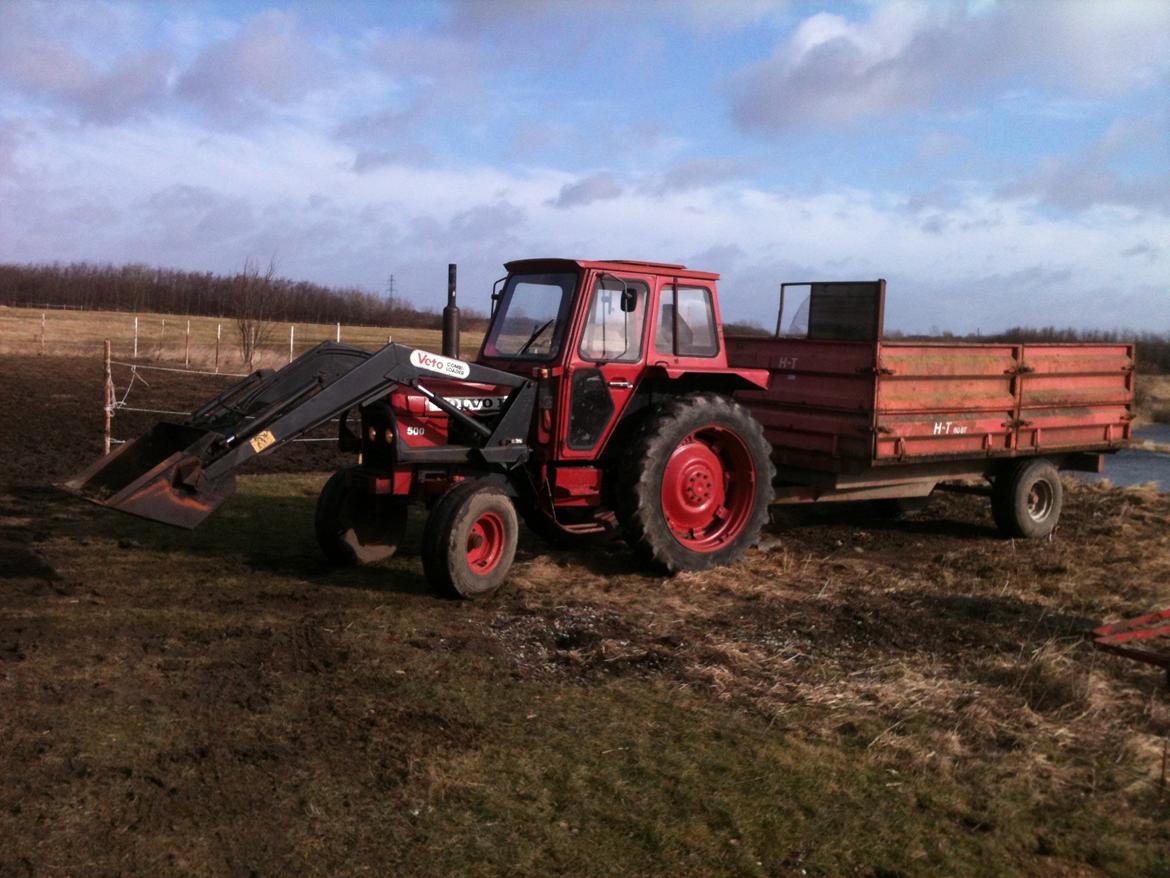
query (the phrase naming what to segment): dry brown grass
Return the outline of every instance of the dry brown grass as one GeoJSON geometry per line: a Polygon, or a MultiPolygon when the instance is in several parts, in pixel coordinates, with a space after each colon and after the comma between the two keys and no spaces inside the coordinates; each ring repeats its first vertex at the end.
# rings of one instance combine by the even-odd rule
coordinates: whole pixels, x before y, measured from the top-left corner
{"type": "MultiPolygon", "coordinates": [[[[115,359],[129,359],[133,352],[134,317],[139,317],[139,359],[183,363],[186,353],[186,328],[189,320],[191,329],[190,360],[192,367],[207,368],[214,362],[217,326],[221,328],[220,371],[237,371],[243,367],[235,319],[229,318],[117,312],[45,310],[0,306],[0,354],[40,354],[41,315],[45,314],[45,336],[44,351],[47,356],[100,356],[105,338],[111,341],[115,359]]],[[[442,333],[437,329],[341,326],[341,341],[372,349],[382,346],[389,339],[405,344],[439,351],[442,333]]],[[[271,337],[257,359],[256,366],[279,366],[288,360],[289,323],[274,324],[271,337]]],[[[295,324],[294,353],[302,353],[321,341],[336,340],[336,325],[295,324]]],[[[467,357],[477,350],[483,334],[465,331],[462,335],[462,352],[467,357]]]]}
{"type": "Polygon", "coordinates": [[[1170,423],[1170,375],[1161,375],[1139,374],[1136,379],[1135,394],[1135,408],[1140,420],[1158,423],[1170,423]]]}

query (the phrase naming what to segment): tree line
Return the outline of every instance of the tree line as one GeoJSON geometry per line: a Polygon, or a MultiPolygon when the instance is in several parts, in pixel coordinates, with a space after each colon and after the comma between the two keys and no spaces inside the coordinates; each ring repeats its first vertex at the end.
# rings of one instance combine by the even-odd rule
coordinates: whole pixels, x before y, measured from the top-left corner
{"type": "MultiPolygon", "coordinates": [[[[240,272],[230,275],[186,271],[135,264],[119,266],[88,263],[23,265],[0,263],[0,303],[15,306],[51,306],[86,309],[216,316],[235,318],[260,316],[252,313],[259,299],[263,301],[263,320],[288,323],[313,323],[430,328],[440,327],[441,319],[437,311],[419,308],[399,298],[390,299],[358,288],[335,288],[275,276],[272,266],[264,273],[249,261],[240,272]]],[[[483,325],[484,316],[462,308],[465,326],[483,325]]]]}
{"type": "MultiPolygon", "coordinates": [[[[88,309],[218,316],[268,323],[305,323],[437,328],[442,324],[438,311],[419,308],[401,299],[391,299],[356,288],[335,288],[277,277],[271,263],[265,273],[250,261],[233,276],[153,267],[137,264],[119,266],[88,263],[27,265],[0,264],[0,304],[15,306],[55,306],[88,309]]],[[[1135,343],[1140,371],[1170,373],[1170,333],[1017,326],[993,335],[958,335],[948,332],[911,336],[888,330],[887,338],[913,338],[984,342],[1026,342],[1135,343]]],[[[742,334],[772,334],[754,323],[728,323],[725,329],[742,334]]],[[[486,316],[463,307],[463,325],[469,328],[485,328],[486,316]]]]}

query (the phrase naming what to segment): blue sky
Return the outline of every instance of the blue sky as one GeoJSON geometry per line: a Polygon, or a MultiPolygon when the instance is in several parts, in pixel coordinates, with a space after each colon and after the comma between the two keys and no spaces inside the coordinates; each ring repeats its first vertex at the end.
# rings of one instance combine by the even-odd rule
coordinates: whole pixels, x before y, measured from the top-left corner
{"type": "Polygon", "coordinates": [[[888,278],[888,325],[908,330],[992,331],[1020,323],[1170,330],[1170,3],[1137,0],[822,4],[753,0],[644,2],[540,0],[392,3],[5,3],[0,3],[0,260],[135,262],[225,273],[272,257],[283,276],[383,291],[393,273],[399,293],[425,305],[441,305],[447,261],[460,263],[463,300],[481,305],[504,260],[541,255],[676,261],[723,274],[724,316],[770,322],[780,280],[888,278]]]}

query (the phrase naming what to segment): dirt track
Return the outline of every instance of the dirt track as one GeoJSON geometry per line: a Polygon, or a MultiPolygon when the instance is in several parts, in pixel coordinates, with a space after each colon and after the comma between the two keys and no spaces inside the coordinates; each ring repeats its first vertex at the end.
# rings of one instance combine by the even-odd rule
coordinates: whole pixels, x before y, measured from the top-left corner
{"type": "MultiPolygon", "coordinates": [[[[99,364],[72,360],[1,360],[7,416],[0,424],[0,833],[0,874],[436,874],[460,872],[702,874],[1159,874],[1170,848],[1170,804],[1157,796],[1159,744],[1170,732],[1170,710],[1153,671],[1092,651],[1083,634],[1094,622],[1170,604],[1170,498],[1136,491],[1077,490],[1055,539],[1034,544],[1000,541],[980,498],[945,496],[923,517],[898,523],[851,515],[779,516],[759,549],[734,568],[665,580],[639,572],[620,546],[589,552],[552,552],[526,539],[512,581],[496,600],[473,606],[435,601],[426,594],[412,544],[390,570],[337,574],[318,561],[307,526],[319,475],[251,480],[207,527],[189,536],[105,513],[50,489],[99,451],[99,364]],[[682,802],[693,827],[678,835],[639,842],[638,820],[660,823],[682,802]],[[596,787],[556,778],[573,765],[587,766],[596,787]],[[538,804],[559,783],[569,784],[556,807],[538,804]],[[696,765],[701,796],[687,800],[688,771],[696,765]],[[757,823],[771,808],[786,816],[778,825],[757,823]],[[736,799],[753,784],[763,790],[759,802],[736,799]],[[606,812],[626,815],[617,835],[606,822],[606,812]],[[871,830],[884,846],[865,848],[871,830]]],[[[207,383],[160,382],[137,399],[179,409],[206,395],[207,383]]],[[[328,470],[332,451],[299,448],[277,460],[281,470],[328,470]]]]}

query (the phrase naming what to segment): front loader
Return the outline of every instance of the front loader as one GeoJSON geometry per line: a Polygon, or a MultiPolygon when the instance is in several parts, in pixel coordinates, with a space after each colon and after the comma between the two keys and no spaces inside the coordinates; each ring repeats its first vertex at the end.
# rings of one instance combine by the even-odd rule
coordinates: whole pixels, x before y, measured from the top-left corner
{"type": "MultiPolygon", "coordinates": [[[[358,463],[332,475],[319,497],[314,528],[323,553],[335,564],[373,563],[393,554],[401,540],[409,507],[427,506],[422,562],[429,582],[440,593],[471,598],[492,593],[505,580],[515,552],[521,517],[542,537],[563,544],[620,533],[636,554],[665,572],[701,569],[736,560],[758,535],[773,494],[771,452],[759,423],[731,397],[738,390],[767,387],[766,370],[728,368],[712,275],[673,265],[545,259],[513,262],[492,296],[492,320],[475,363],[391,343],[375,352],[326,341],[277,371],[259,370],[202,406],[181,423],[162,423],[98,461],[65,486],[96,503],[166,524],[192,529],[232,495],[238,468],[336,417],[340,450],[359,454],[358,463]],[[349,425],[354,412],[361,419],[358,433],[349,425]]],[[[444,322],[444,352],[458,352],[453,272],[444,322]]]]}

